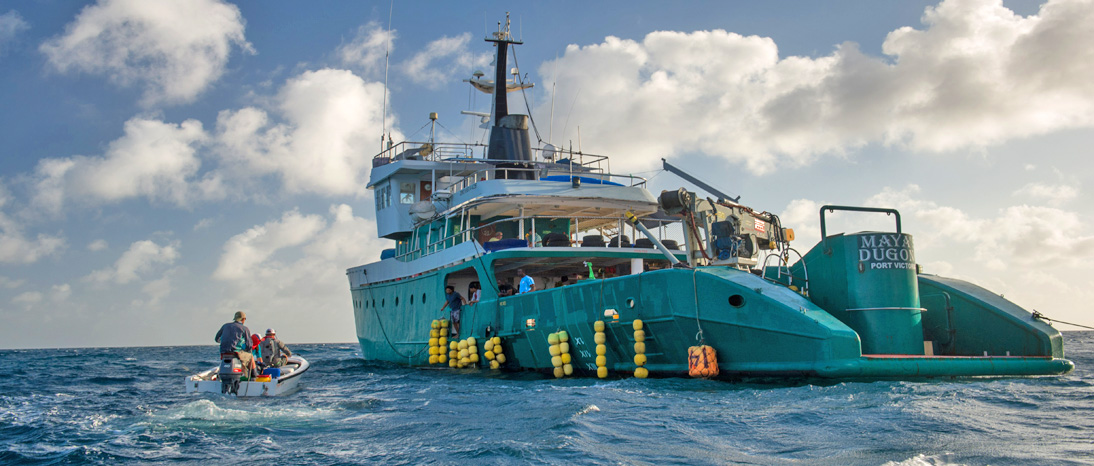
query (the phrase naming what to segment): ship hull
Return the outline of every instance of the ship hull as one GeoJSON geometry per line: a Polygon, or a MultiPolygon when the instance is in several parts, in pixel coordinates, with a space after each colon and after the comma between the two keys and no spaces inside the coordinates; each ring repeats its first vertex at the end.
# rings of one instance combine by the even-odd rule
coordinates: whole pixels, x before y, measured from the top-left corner
{"type": "MultiPolygon", "coordinates": [[[[497,298],[494,290],[484,289],[485,300],[462,308],[460,340],[474,335],[481,343],[487,337],[501,337],[507,360],[502,370],[551,373],[554,369],[547,336],[562,329],[568,331],[574,376],[597,376],[594,323],[605,322],[606,370],[616,376],[629,376],[637,369],[633,321],[642,320],[647,371],[656,377],[687,376],[689,347],[704,344],[716,349],[721,378],[757,377],[855,379],[1056,375],[1070,371],[1074,365],[1062,357],[1059,333],[1041,322],[1008,322],[1008,327],[1022,327],[1006,340],[989,345],[993,352],[932,355],[863,355],[860,334],[792,289],[746,272],[720,267],[694,269],[666,269],[612,278],[584,280],[576,284],[514,296],[497,298]]],[[[455,267],[383,284],[353,288],[357,333],[364,358],[417,366],[429,366],[428,343],[432,320],[448,317],[440,293],[455,267]]],[[[482,283],[495,283],[482,260],[464,271],[473,272],[482,283]]],[[[955,330],[956,319],[943,329],[948,336],[979,333],[973,328],[955,330]]],[[[1000,303],[978,303],[979,308],[1000,309],[1000,303]]],[[[937,286],[955,286],[953,280],[937,286]]]]}

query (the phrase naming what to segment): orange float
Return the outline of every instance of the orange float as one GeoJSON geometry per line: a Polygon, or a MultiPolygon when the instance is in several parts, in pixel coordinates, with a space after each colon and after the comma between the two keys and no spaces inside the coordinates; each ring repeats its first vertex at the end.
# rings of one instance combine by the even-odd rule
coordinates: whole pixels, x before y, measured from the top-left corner
{"type": "Polygon", "coordinates": [[[712,346],[702,345],[688,348],[688,358],[689,376],[699,378],[707,378],[716,377],[719,373],[719,369],[715,350],[712,346]]]}

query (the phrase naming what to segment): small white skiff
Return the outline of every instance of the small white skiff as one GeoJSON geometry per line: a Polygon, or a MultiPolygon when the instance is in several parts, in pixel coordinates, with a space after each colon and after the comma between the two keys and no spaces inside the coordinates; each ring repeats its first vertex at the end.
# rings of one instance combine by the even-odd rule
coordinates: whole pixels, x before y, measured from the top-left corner
{"type": "MultiPolygon", "coordinates": [[[[274,378],[270,382],[243,381],[239,383],[237,396],[242,397],[275,396],[290,392],[297,387],[304,372],[306,372],[310,365],[308,361],[297,355],[289,356],[285,366],[279,368],[281,372],[280,377],[274,378]]],[[[222,383],[218,376],[219,367],[214,367],[206,371],[185,378],[186,393],[199,392],[222,393],[222,383]]]]}

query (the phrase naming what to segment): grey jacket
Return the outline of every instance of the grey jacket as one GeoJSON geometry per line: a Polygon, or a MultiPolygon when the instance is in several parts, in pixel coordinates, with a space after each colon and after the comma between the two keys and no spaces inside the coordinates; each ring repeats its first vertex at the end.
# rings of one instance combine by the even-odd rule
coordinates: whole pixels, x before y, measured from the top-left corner
{"type": "Polygon", "coordinates": [[[214,340],[220,343],[220,353],[228,353],[249,350],[251,345],[251,333],[248,328],[241,323],[235,321],[224,324],[216,334],[214,340]]]}
{"type": "Polygon", "coordinates": [[[279,360],[283,353],[287,357],[292,355],[291,351],[279,340],[276,338],[272,338],[266,337],[260,344],[262,360],[265,365],[270,365],[279,360]]]}

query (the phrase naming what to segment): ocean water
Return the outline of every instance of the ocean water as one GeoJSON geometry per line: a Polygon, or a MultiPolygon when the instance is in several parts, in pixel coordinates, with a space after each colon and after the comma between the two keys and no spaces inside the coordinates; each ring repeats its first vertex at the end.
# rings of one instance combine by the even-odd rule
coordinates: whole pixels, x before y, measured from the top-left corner
{"type": "Polygon", "coordinates": [[[228,463],[301,464],[855,464],[883,465],[988,464],[1094,464],[1094,332],[1065,332],[1065,351],[1078,368],[1063,377],[958,380],[772,384],[737,383],[684,379],[547,380],[535,375],[414,369],[362,362],[355,344],[289,345],[313,363],[298,392],[279,398],[237,399],[220,395],[182,393],[184,376],[215,365],[215,347],[117,348],[0,351],[0,464],[228,463]]]}

